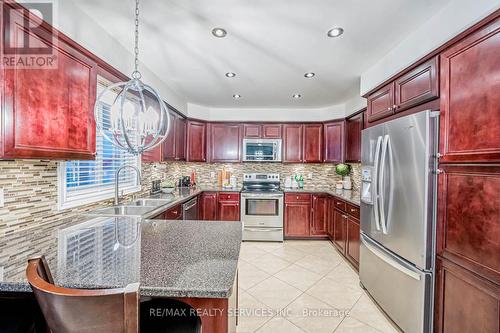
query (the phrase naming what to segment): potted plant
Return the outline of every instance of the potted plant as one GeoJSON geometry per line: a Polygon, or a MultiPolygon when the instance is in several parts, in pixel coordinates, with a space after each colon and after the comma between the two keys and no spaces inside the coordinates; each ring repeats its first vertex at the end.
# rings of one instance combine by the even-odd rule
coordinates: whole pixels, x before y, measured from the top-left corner
{"type": "Polygon", "coordinates": [[[343,184],[343,189],[349,190],[352,189],[352,184],[349,174],[350,176],[351,170],[352,170],[351,165],[342,163],[335,165],[335,171],[337,175],[339,175],[344,178],[343,179],[342,186],[343,184]]]}

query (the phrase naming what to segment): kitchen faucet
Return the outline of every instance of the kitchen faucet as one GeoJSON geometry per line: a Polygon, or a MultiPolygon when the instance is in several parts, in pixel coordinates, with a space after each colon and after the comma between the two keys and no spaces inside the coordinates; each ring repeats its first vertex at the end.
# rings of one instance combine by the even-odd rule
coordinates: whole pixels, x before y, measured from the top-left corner
{"type": "Polygon", "coordinates": [[[125,165],[123,166],[122,166],[116,171],[115,176],[115,194],[114,205],[118,205],[119,203],[119,175],[122,169],[129,168],[131,168],[136,171],[137,175],[137,181],[138,185],[141,185],[141,174],[138,168],[134,166],[130,165],[125,165]]]}

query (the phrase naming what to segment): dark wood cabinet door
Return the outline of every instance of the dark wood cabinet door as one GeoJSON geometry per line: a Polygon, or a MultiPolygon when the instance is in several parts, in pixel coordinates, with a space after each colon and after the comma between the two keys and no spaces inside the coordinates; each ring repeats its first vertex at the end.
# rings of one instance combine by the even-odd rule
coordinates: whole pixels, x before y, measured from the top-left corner
{"type": "MultiPolygon", "coordinates": [[[[361,112],[349,118],[346,121],[346,135],[344,136],[346,139],[345,146],[346,150],[345,155],[345,161],[348,162],[361,163],[361,132],[363,128],[364,119],[364,112],[361,112]]],[[[326,126],[325,124],[325,136],[326,134],[326,126]]]]}
{"type": "MultiPolygon", "coordinates": [[[[29,68],[1,66],[0,116],[2,123],[0,145],[0,157],[11,158],[69,159],[74,160],[95,159],[95,125],[93,113],[97,86],[97,64],[86,54],[82,52],[80,47],[66,37],[57,35],[44,25],[39,26],[39,18],[26,18],[19,10],[9,10],[9,24],[4,24],[4,36],[11,36],[10,45],[24,45],[23,41],[29,41],[31,47],[51,48],[53,53],[52,60],[56,59],[57,63],[53,68],[29,68]],[[26,24],[37,27],[37,29],[25,29],[26,24]]],[[[14,6],[7,3],[2,1],[2,6],[14,6]]]]}
{"type": "Polygon", "coordinates": [[[341,211],[335,209],[334,216],[334,232],[333,243],[336,247],[341,253],[345,254],[346,246],[347,230],[347,216],[341,211]]]}
{"type": "Polygon", "coordinates": [[[307,163],[318,163],[323,161],[323,124],[304,124],[304,144],[303,161],[307,163]]]}
{"type": "Polygon", "coordinates": [[[324,128],[324,148],[324,161],[327,162],[339,163],[344,161],[344,121],[336,121],[334,122],[325,123],[324,128]]]}
{"type": "Polygon", "coordinates": [[[500,49],[500,17],[489,24],[455,44],[441,54],[440,58],[441,68],[441,94],[440,103],[441,119],[440,123],[441,129],[440,133],[441,153],[444,155],[440,162],[500,162],[500,79],[500,63],[499,59],[500,49]]]}
{"type": "Polygon", "coordinates": [[[385,117],[390,115],[394,113],[393,107],[394,105],[394,82],[391,83],[381,88],[368,96],[367,101],[367,113],[368,121],[371,122],[385,117]]]}
{"type": "Polygon", "coordinates": [[[329,238],[329,239],[333,241],[334,235],[334,224],[335,208],[334,210],[335,205],[333,197],[329,196],[331,197],[328,197],[328,211],[327,234],[329,238]]]}
{"type": "Polygon", "coordinates": [[[164,214],[165,219],[172,220],[180,220],[183,218],[183,214],[182,205],[178,205],[174,207],[167,210],[164,214]]]}
{"type": "Polygon", "coordinates": [[[280,124],[265,124],[263,125],[262,126],[262,138],[277,139],[282,138],[282,125],[280,124]]]}
{"type": "Polygon", "coordinates": [[[200,198],[200,202],[199,215],[201,220],[217,220],[217,211],[218,205],[217,192],[203,192],[200,198]]]}
{"type": "Polygon", "coordinates": [[[328,197],[325,195],[318,195],[314,194],[312,197],[312,215],[310,233],[311,236],[327,236],[328,208],[328,197]]]}
{"type": "Polygon", "coordinates": [[[210,162],[241,162],[242,140],[242,127],[240,124],[230,123],[209,123],[210,147],[209,151],[210,153],[210,162]]]}
{"type": "Polygon", "coordinates": [[[176,150],[176,133],[178,116],[173,112],[169,111],[170,122],[169,131],[167,135],[167,138],[163,141],[162,146],[162,161],[171,161],[175,160],[176,150]]]}
{"type": "Polygon", "coordinates": [[[220,201],[219,199],[218,206],[218,220],[225,221],[239,221],[240,219],[240,205],[239,201],[220,201]]]}
{"type": "Polygon", "coordinates": [[[347,232],[346,239],[347,241],[346,246],[346,250],[345,254],[349,261],[359,270],[360,245],[360,225],[359,220],[353,217],[348,215],[347,220],[347,232]]]}
{"type": "Polygon", "coordinates": [[[438,57],[434,57],[403,75],[395,80],[395,112],[402,111],[439,97],[438,66],[438,57]]]}
{"type": "Polygon", "coordinates": [[[141,157],[142,161],[142,162],[146,163],[155,162],[161,162],[162,160],[162,143],[156,147],[150,150],[144,152],[141,157]]]}
{"type": "Polygon", "coordinates": [[[177,161],[181,161],[186,159],[186,121],[184,118],[178,117],[176,122],[175,139],[175,160],[177,161]]]}
{"type": "Polygon", "coordinates": [[[243,126],[244,132],[244,138],[261,138],[262,132],[261,134],[262,126],[259,124],[244,124],[244,128],[243,126]]]}
{"type": "Polygon", "coordinates": [[[283,127],[283,145],[282,149],[283,153],[283,162],[303,162],[303,124],[284,124],[283,127]]]}
{"type": "Polygon", "coordinates": [[[190,162],[206,162],[206,124],[203,122],[188,120],[187,125],[187,132],[186,155],[186,160],[190,162]]]}
{"type": "Polygon", "coordinates": [[[441,165],[440,167],[444,172],[439,177],[437,240],[437,254],[463,266],[500,284],[500,167],[484,165],[478,166],[465,166],[441,165]]]}
{"type": "Polygon", "coordinates": [[[285,236],[290,237],[308,237],[310,234],[311,203],[285,203],[285,210],[284,214],[285,224],[285,236]]]}
{"type": "Polygon", "coordinates": [[[488,333],[498,333],[500,329],[500,286],[480,277],[445,259],[438,258],[436,272],[435,320],[435,332],[440,333],[456,332],[471,333],[481,332],[488,333]]]}

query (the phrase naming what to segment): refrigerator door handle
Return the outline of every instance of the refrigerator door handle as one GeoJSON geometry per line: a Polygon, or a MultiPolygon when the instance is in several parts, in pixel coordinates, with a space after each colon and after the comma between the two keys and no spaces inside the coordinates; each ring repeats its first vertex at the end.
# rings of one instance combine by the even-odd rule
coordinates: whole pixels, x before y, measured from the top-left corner
{"type": "Polygon", "coordinates": [[[402,265],[393,259],[389,257],[380,250],[378,249],[368,241],[366,240],[364,235],[361,233],[361,241],[366,248],[376,256],[383,261],[392,267],[403,273],[408,276],[418,281],[422,280],[421,279],[421,275],[406,267],[402,265]]]}
{"type": "Polygon", "coordinates": [[[373,204],[375,220],[375,223],[377,231],[381,231],[379,216],[379,206],[378,204],[379,200],[378,187],[379,175],[380,153],[382,142],[382,136],[378,136],[377,140],[375,152],[374,168],[373,191],[373,197],[374,195],[373,204]]]}
{"type": "Polygon", "coordinates": [[[385,198],[384,194],[385,186],[384,188],[385,182],[385,175],[387,151],[389,147],[390,141],[390,137],[386,134],[383,139],[380,166],[380,177],[377,178],[378,182],[377,191],[380,191],[379,199],[380,221],[381,226],[383,234],[388,234],[387,228],[387,224],[385,210],[385,198]]]}

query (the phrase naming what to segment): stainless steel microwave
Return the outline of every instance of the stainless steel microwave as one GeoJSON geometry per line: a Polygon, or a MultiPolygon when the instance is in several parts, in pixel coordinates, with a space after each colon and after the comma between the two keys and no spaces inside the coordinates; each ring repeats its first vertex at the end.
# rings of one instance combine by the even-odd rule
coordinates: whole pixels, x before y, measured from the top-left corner
{"type": "Polygon", "coordinates": [[[252,162],[282,162],[282,153],[281,149],[282,145],[282,139],[243,139],[243,161],[252,162]]]}

